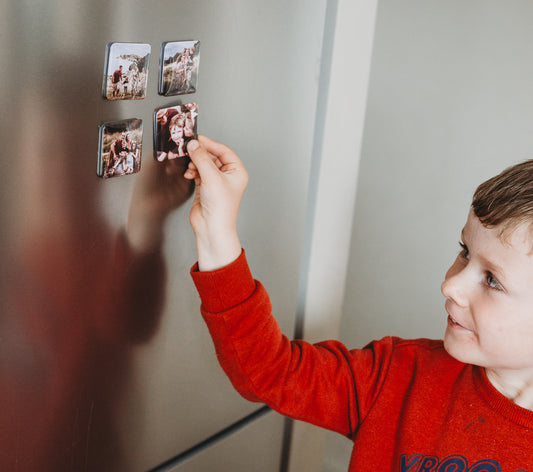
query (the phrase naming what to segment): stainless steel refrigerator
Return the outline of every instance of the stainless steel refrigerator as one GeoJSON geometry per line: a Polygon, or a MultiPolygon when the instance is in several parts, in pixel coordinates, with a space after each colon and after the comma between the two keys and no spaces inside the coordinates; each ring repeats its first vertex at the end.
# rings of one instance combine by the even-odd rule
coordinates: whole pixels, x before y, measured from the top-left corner
{"type": "Polygon", "coordinates": [[[127,0],[2,0],[0,4],[1,135],[0,236],[0,471],[63,471],[232,470],[277,471],[281,460],[284,419],[238,397],[221,370],[199,313],[200,303],[188,272],[196,258],[193,236],[188,223],[191,188],[177,180],[172,211],[166,219],[150,214],[151,202],[168,183],[167,163],[154,160],[154,124],[157,109],[197,103],[196,130],[235,148],[251,175],[239,222],[241,238],[256,277],[264,283],[275,300],[275,311],[285,333],[294,332],[312,153],[326,2],[295,1],[127,0]],[[138,43],[150,46],[145,95],[143,99],[109,99],[104,97],[109,75],[109,46],[114,43],[138,43]],[[102,124],[133,119],[142,121],[135,172],[108,178],[97,177],[98,162],[106,153],[102,146],[102,124]],[[200,58],[196,90],[177,95],[161,95],[160,79],[165,62],[160,49],[165,42],[200,41],[200,58]],[[161,225],[160,238],[147,250],[136,251],[130,242],[131,220],[140,217],[146,225],[161,225]]]}

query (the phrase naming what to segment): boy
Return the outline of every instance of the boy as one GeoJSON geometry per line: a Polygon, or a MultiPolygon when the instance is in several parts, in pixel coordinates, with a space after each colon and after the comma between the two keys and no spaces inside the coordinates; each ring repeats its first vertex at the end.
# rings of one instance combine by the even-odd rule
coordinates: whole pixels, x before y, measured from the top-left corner
{"type": "Polygon", "coordinates": [[[203,137],[187,145],[192,161],[184,176],[196,180],[197,190],[190,215],[198,250],[198,262],[191,272],[202,299],[202,313],[212,335],[220,362],[236,389],[248,400],[265,402],[280,413],[344,434],[354,442],[349,471],[471,472],[514,471],[533,471],[533,225],[533,160],[517,165],[481,185],[475,193],[470,213],[462,234],[461,251],[446,276],[441,288],[449,317],[444,341],[406,340],[389,337],[372,343],[360,350],[349,350],[339,342],[329,341],[313,345],[300,341],[290,341],[282,335],[272,315],[268,295],[260,283],[253,280],[238,238],[236,227],[238,209],[248,178],[242,163],[230,148],[203,137]]]}

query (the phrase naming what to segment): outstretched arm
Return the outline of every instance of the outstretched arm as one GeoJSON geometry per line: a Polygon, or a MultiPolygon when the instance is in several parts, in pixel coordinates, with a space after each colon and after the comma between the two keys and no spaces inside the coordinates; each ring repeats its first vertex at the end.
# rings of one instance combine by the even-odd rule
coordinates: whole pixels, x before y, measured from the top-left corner
{"type": "Polygon", "coordinates": [[[345,347],[337,343],[316,347],[302,341],[290,341],[282,333],[274,317],[267,292],[261,284],[253,279],[237,234],[237,218],[239,206],[249,177],[240,160],[230,148],[201,136],[198,141],[191,141],[187,147],[192,160],[185,174],[186,178],[195,180],[197,187],[190,214],[190,221],[196,237],[199,263],[193,267],[191,274],[202,299],[202,313],[212,337],[219,362],[236,389],[248,400],[264,402],[283,414],[347,434],[351,433],[356,422],[357,411],[350,404],[355,395],[351,386],[352,372],[348,362],[350,355],[345,347]]]}
{"type": "Polygon", "coordinates": [[[203,136],[199,136],[199,139],[190,141],[187,149],[192,160],[184,176],[188,179],[195,180],[196,192],[190,214],[190,222],[195,234],[198,253],[198,263],[200,271],[211,271],[226,266],[238,258],[242,250],[237,231],[237,220],[240,203],[248,181],[248,175],[242,163],[236,154],[228,147],[203,136]]]}

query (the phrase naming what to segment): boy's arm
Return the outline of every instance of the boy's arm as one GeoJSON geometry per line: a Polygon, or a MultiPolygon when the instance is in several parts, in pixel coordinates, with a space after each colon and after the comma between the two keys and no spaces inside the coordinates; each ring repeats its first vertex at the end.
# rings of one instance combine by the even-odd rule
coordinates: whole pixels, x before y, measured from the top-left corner
{"type": "Polygon", "coordinates": [[[351,353],[342,343],[331,341],[315,345],[299,340],[293,342],[283,335],[271,312],[270,300],[264,287],[252,277],[243,251],[236,261],[216,271],[202,273],[195,264],[191,272],[202,301],[202,314],[212,337],[219,362],[237,391],[247,400],[264,402],[282,414],[335,431],[350,437],[356,430],[364,413],[370,406],[369,397],[357,395],[353,369],[357,369],[360,377],[366,377],[375,385],[379,384],[376,378],[374,354],[370,349],[351,353]]]}
{"type": "Polygon", "coordinates": [[[191,271],[202,300],[202,313],[212,336],[219,361],[235,387],[245,398],[266,403],[283,414],[349,435],[353,434],[369,402],[365,399],[357,399],[354,377],[355,368],[362,377],[372,377],[375,365],[372,352],[359,352],[354,356],[341,343],[329,342],[314,346],[302,341],[290,341],[281,332],[272,314],[269,298],[263,286],[252,278],[237,233],[237,213],[248,179],[244,166],[232,150],[205,137],[200,137],[199,142],[191,141],[187,147],[192,161],[184,176],[196,181],[197,191],[189,217],[195,234],[198,250],[198,263],[191,271]]]}
{"type": "Polygon", "coordinates": [[[237,232],[237,219],[240,203],[248,181],[248,175],[238,156],[228,147],[201,135],[198,141],[192,139],[188,144],[187,149],[192,161],[184,175],[187,179],[195,179],[196,191],[190,214],[190,222],[195,234],[198,254],[199,271],[212,271],[225,266],[237,259],[241,252],[241,246],[237,232]]]}

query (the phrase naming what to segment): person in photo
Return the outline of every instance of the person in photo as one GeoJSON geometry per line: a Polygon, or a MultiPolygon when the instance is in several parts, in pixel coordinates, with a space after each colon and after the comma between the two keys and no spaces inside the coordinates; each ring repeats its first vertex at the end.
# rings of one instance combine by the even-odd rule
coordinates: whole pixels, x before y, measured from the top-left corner
{"type": "Polygon", "coordinates": [[[186,156],[184,133],[186,118],[185,114],[180,113],[173,116],[169,122],[170,142],[169,144],[166,159],[174,159],[180,157],[186,156]]]}
{"type": "Polygon", "coordinates": [[[118,98],[121,88],[121,86],[123,78],[123,66],[119,65],[118,69],[117,69],[113,72],[111,80],[112,86],[112,97],[116,98],[117,96],[118,98]]]}
{"type": "Polygon", "coordinates": [[[118,139],[114,140],[111,145],[110,148],[107,167],[109,172],[112,174],[114,173],[116,168],[122,160],[128,151],[128,135],[126,131],[123,131],[118,139]]]}

